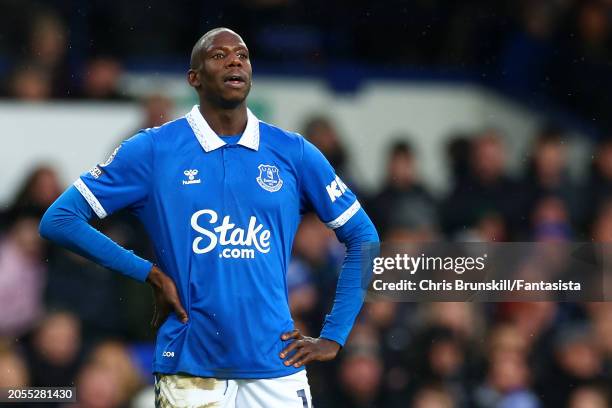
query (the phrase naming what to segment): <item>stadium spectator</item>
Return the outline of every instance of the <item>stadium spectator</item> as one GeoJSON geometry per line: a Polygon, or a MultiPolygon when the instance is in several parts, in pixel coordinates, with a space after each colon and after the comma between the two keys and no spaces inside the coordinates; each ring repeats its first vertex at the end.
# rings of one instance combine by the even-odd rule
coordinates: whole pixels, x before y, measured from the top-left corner
{"type": "Polygon", "coordinates": [[[450,330],[463,341],[470,342],[482,335],[484,328],[483,315],[480,304],[459,302],[435,302],[427,304],[419,304],[419,321],[421,328],[438,327],[446,328],[450,330]]]}
{"type": "Polygon", "coordinates": [[[17,338],[25,334],[37,323],[44,313],[43,292],[46,279],[46,268],[42,262],[44,249],[42,240],[38,234],[38,227],[39,219],[36,214],[25,211],[13,214],[6,235],[0,238],[0,336],[7,336],[13,338],[17,338]]]}
{"type": "Polygon", "coordinates": [[[471,140],[473,136],[469,134],[457,133],[449,136],[445,151],[446,157],[448,163],[451,182],[451,185],[455,186],[464,184],[469,180],[470,174],[470,162],[471,140]]]}
{"type": "Polygon", "coordinates": [[[394,224],[389,227],[387,232],[383,235],[385,242],[392,243],[410,243],[431,242],[435,241],[438,237],[432,225],[422,224],[417,225],[410,223],[411,220],[408,215],[408,220],[404,219],[399,220],[394,224]]]}
{"type": "Polygon", "coordinates": [[[28,63],[16,67],[8,85],[8,92],[10,96],[18,100],[33,102],[39,102],[49,99],[52,95],[52,85],[51,80],[47,72],[40,67],[28,63]]]}
{"type": "Polygon", "coordinates": [[[45,296],[48,307],[52,310],[69,310],[78,318],[85,338],[93,341],[103,335],[119,335],[123,333],[122,326],[133,322],[128,313],[124,313],[121,307],[125,302],[118,302],[122,295],[119,288],[120,280],[110,271],[100,267],[80,256],[68,251],[57,248],[49,259],[48,281],[45,296]]]}
{"type": "Polygon", "coordinates": [[[461,405],[455,404],[451,393],[446,389],[438,385],[428,385],[422,387],[416,392],[410,408],[454,408],[461,405]]]}
{"type": "Polygon", "coordinates": [[[530,351],[530,343],[522,334],[515,325],[508,323],[500,323],[490,328],[487,341],[486,356],[492,357],[498,355],[508,355],[520,358],[527,356],[530,351]]]}
{"type": "Polygon", "coordinates": [[[529,165],[523,181],[522,191],[525,196],[526,207],[523,213],[531,213],[537,202],[543,198],[553,196],[562,201],[568,212],[569,221],[577,221],[578,213],[577,190],[568,173],[568,153],[567,140],[562,130],[550,125],[540,130],[536,137],[529,165]]]}
{"type": "MultiPolygon", "coordinates": [[[[318,289],[314,283],[310,267],[300,260],[293,260],[289,266],[287,274],[287,286],[289,294],[289,304],[292,315],[294,319],[304,320],[308,321],[316,307],[319,300],[318,289]]],[[[310,329],[304,327],[304,333],[311,333],[310,329]]]]}
{"type": "Polygon", "coordinates": [[[469,404],[470,398],[470,386],[474,385],[468,367],[468,358],[472,357],[465,342],[448,328],[438,327],[431,327],[420,334],[420,338],[412,345],[420,352],[415,355],[414,364],[410,364],[415,372],[414,389],[421,389],[430,384],[440,384],[452,396],[452,400],[459,406],[465,406],[469,404]]]}
{"type": "Polygon", "coordinates": [[[610,370],[610,366],[612,363],[612,319],[610,319],[612,311],[612,303],[604,302],[599,303],[589,303],[589,319],[592,323],[593,327],[596,345],[595,347],[601,351],[605,364],[608,377],[612,376],[610,370]]]}
{"type": "Polygon", "coordinates": [[[48,165],[39,165],[32,170],[26,177],[22,185],[16,194],[16,197],[11,207],[15,210],[25,209],[32,209],[42,214],[56,198],[60,195],[62,190],[56,170],[52,167],[48,165]]]}
{"type": "Polygon", "coordinates": [[[497,354],[490,357],[486,381],[479,387],[475,390],[474,398],[475,406],[482,408],[505,407],[509,408],[513,407],[538,408],[542,406],[536,395],[530,388],[530,378],[529,369],[525,358],[520,356],[505,354],[497,354]]]}
{"type": "Polygon", "coordinates": [[[27,30],[19,44],[24,44],[19,49],[19,54],[12,65],[12,75],[9,79],[8,83],[4,84],[9,95],[18,99],[30,101],[40,101],[52,98],[63,98],[71,96],[72,87],[69,69],[66,58],[68,46],[67,30],[58,14],[48,9],[41,11],[37,8],[27,4],[22,5],[29,8],[30,18],[20,27],[16,31],[27,30]]]}
{"type": "Polygon", "coordinates": [[[562,406],[567,402],[573,389],[578,386],[591,384],[598,381],[603,381],[602,372],[602,357],[596,345],[591,328],[583,323],[568,323],[560,328],[557,332],[554,339],[554,360],[553,369],[547,372],[547,376],[541,378],[540,393],[546,406],[562,406]]]}
{"type": "MultiPolygon", "coordinates": [[[[516,225],[517,220],[520,216],[520,206],[516,203],[522,201],[522,195],[517,186],[516,182],[508,176],[506,169],[506,159],[507,155],[502,141],[502,137],[498,131],[489,129],[476,136],[472,143],[470,155],[470,172],[468,177],[452,187],[451,193],[445,200],[442,207],[443,218],[446,231],[455,234],[461,230],[473,226],[485,214],[498,214],[507,226],[516,225]]],[[[511,235],[517,231],[509,231],[511,235]]]]}
{"type": "Polygon", "coordinates": [[[337,174],[341,176],[352,190],[354,186],[348,171],[347,153],[335,125],[330,118],[323,116],[313,116],[304,123],[303,130],[303,135],[320,150],[330,163],[336,170],[337,174]]]}
{"type": "Polygon", "coordinates": [[[606,392],[605,386],[594,386],[584,386],[576,388],[571,394],[569,400],[568,408],[606,408],[610,407],[610,401],[609,392],[606,392]]]}
{"type": "Polygon", "coordinates": [[[570,212],[565,202],[557,196],[551,195],[542,198],[535,202],[531,214],[531,239],[539,241],[568,241],[572,236],[572,227],[570,217],[570,212]]]}
{"type": "Polygon", "coordinates": [[[498,214],[494,212],[490,213],[482,213],[477,219],[475,225],[463,231],[457,233],[455,239],[458,242],[502,242],[506,241],[508,237],[506,224],[503,218],[498,214]]]}
{"type": "Polygon", "coordinates": [[[550,68],[549,63],[555,50],[554,45],[554,38],[557,33],[559,24],[568,2],[553,5],[550,1],[527,1],[518,3],[517,28],[504,43],[501,52],[500,63],[501,79],[507,92],[515,93],[520,92],[528,92],[532,90],[546,90],[547,82],[545,78],[550,68]]]}
{"type": "Polygon", "coordinates": [[[383,235],[392,230],[403,227],[418,234],[420,230],[434,233],[438,227],[438,221],[435,202],[432,196],[421,183],[417,168],[417,161],[413,149],[407,141],[407,137],[403,136],[393,143],[389,151],[386,180],[382,189],[375,196],[369,205],[375,225],[383,235]]]}
{"type": "Polygon", "coordinates": [[[610,40],[611,26],[608,14],[610,5],[605,2],[593,0],[573,2],[568,14],[570,20],[561,39],[556,45],[558,50],[553,57],[550,81],[555,84],[552,90],[554,96],[560,101],[590,120],[596,120],[602,130],[607,131],[612,123],[607,111],[609,104],[609,98],[612,88],[612,81],[609,76],[610,40]]]}
{"type": "Polygon", "coordinates": [[[117,408],[122,407],[125,402],[121,398],[121,390],[120,377],[116,376],[114,372],[106,367],[93,363],[89,363],[82,368],[77,378],[76,387],[79,390],[77,394],[77,403],[69,405],[78,408],[117,408]]]}
{"type": "Polygon", "coordinates": [[[160,126],[174,118],[174,102],[169,98],[160,94],[154,94],[145,98],[142,103],[143,111],[143,122],[140,128],[142,129],[160,126]]]}
{"type": "Polygon", "coordinates": [[[388,397],[389,403],[395,401],[404,405],[408,397],[406,395],[416,374],[414,370],[413,356],[410,350],[414,350],[414,337],[419,335],[418,331],[413,329],[415,304],[387,301],[380,299],[368,302],[362,315],[362,321],[377,331],[380,339],[380,355],[385,367],[384,384],[384,392],[388,397]]]}
{"type": "MultiPolygon", "coordinates": [[[[324,226],[314,214],[306,214],[303,218],[295,237],[293,247],[293,255],[290,268],[292,276],[288,275],[287,280],[295,285],[298,281],[307,282],[313,282],[317,287],[319,301],[316,308],[306,308],[309,310],[303,310],[302,318],[309,317],[309,331],[316,332],[322,323],[320,319],[324,312],[331,304],[333,299],[334,285],[337,275],[337,269],[341,263],[344,255],[343,248],[329,229],[324,226]],[[298,280],[297,274],[303,275],[298,280]]],[[[303,302],[305,306],[312,301],[311,296],[304,292],[305,298],[292,300],[293,307],[297,307],[296,302],[303,302]]]]}
{"type": "MultiPolygon", "coordinates": [[[[501,303],[497,305],[498,320],[507,321],[513,324],[523,338],[528,344],[531,349],[539,346],[537,343],[542,340],[546,342],[546,338],[554,328],[557,316],[559,313],[558,305],[552,302],[513,302],[509,303],[501,303]]],[[[543,355],[545,352],[546,347],[541,347],[543,355]]]]}
{"type": "Polygon", "coordinates": [[[28,364],[31,375],[31,385],[41,387],[57,386],[62,387],[72,383],[76,375],[80,362],[80,355],[82,344],[80,322],[75,315],[68,312],[57,312],[47,315],[33,333],[31,349],[28,355],[28,364]]]}
{"type": "Polygon", "coordinates": [[[128,96],[120,89],[119,84],[120,78],[123,71],[121,63],[116,58],[109,56],[99,56],[89,60],[86,65],[83,75],[80,96],[87,99],[93,99],[111,101],[116,101],[129,100],[128,96]]]}
{"type": "Polygon", "coordinates": [[[89,356],[89,364],[100,369],[118,383],[113,393],[120,406],[126,404],[137,391],[141,388],[143,381],[125,345],[121,342],[109,340],[97,345],[89,356]]]}
{"type": "Polygon", "coordinates": [[[29,374],[26,363],[20,354],[14,349],[3,347],[0,351],[0,374],[0,388],[9,387],[13,388],[22,387],[30,386],[29,374]]]}
{"type": "Polygon", "coordinates": [[[340,406],[349,408],[381,407],[385,406],[384,401],[385,397],[383,390],[383,362],[380,357],[380,347],[376,332],[370,327],[363,325],[355,326],[350,344],[343,352],[343,356],[339,366],[339,372],[340,392],[335,395],[334,402],[331,406],[336,407],[340,406]]]}
{"type": "Polygon", "coordinates": [[[588,218],[592,217],[600,211],[606,202],[612,199],[612,138],[605,138],[596,146],[590,168],[590,172],[585,187],[585,204],[583,209],[582,220],[587,225],[594,220],[588,218]]]}
{"type": "Polygon", "coordinates": [[[591,238],[596,242],[612,242],[612,200],[609,200],[601,205],[599,210],[596,214],[591,228],[591,238]]]}
{"type": "Polygon", "coordinates": [[[29,53],[27,58],[29,65],[37,67],[44,71],[49,78],[51,89],[51,96],[58,98],[62,98],[71,97],[73,86],[70,76],[70,72],[66,58],[69,43],[68,32],[61,18],[55,13],[51,11],[44,12],[35,14],[30,31],[29,40],[29,53]]]}
{"type": "MultiPolygon", "coordinates": [[[[100,298],[100,304],[95,308],[96,314],[103,313],[105,306],[113,306],[111,310],[118,310],[118,314],[112,316],[108,313],[96,322],[92,321],[95,325],[91,326],[99,330],[105,327],[116,327],[111,332],[117,333],[117,327],[119,332],[136,341],[151,341],[154,337],[154,333],[147,318],[142,320],[142,316],[151,316],[153,312],[150,289],[134,281],[105,271],[100,275],[98,266],[82,260],[90,274],[99,274],[90,281],[90,285],[95,281],[103,285],[95,295],[100,298]],[[113,303],[109,297],[114,295],[122,299],[121,304],[113,303]]],[[[100,228],[103,233],[110,237],[116,242],[129,248],[139,255],[153,257],[153,252],[149,237],[142,223],[129,211],[125,210],[116,213],[105,219],[100,228]]],[[[89,310],[93,311],[94,307],[89,306],[89,310]]]]}
{"type": "Polygon", "coordinates": [[[402,310],[402,305],[399,303],[381,299],[370,303],[366,304],[362,317],[366,322],[374,327],[382,334],[386,333],[390,329],[392,329],[403,323],[397,320],[403,316],[399,314],[402,310]]]}

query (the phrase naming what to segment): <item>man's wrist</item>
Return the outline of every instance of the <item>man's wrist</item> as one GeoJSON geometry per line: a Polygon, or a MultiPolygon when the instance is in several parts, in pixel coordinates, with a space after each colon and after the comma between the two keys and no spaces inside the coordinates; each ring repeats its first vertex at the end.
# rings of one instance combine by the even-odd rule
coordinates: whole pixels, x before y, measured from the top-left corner
{"type": "Polygon", "coordinates": [[[344,344],[346,341],[345,337],[338,335],[337,331],[330,330],[326,327],[324,327],[319,336],[319,338],[324,339],[335,342],[337,344],[342,348],[344,344]]]}
{"type": "Polygon", "coordinates": [[[342,345],[335,341],[324,337],[319,337],[319,341],[320,340],[324,341],[330,344],[330,346],[334,347],[338,353],[341,348],[342,348],[342,345]]]}
{"type": "Polygon", "coordinates": [[[146,283],[147,282],[152,286],[159,288],[163,285],[162,284],[163,273],[157,266],[153,265],[146,279],[146,283]]]}

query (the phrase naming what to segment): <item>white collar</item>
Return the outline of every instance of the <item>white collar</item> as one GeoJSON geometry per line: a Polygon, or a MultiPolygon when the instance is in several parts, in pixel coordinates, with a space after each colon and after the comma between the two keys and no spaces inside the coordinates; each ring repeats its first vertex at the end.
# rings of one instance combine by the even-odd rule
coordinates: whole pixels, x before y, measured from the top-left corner
{"type": "MultiPolygon", "coordinates": [[[[212,129],[203,117],[199,109],[199,105],[194,105],[191,111],[184,116],[188,122],[195,135],[205,152],[209,152],[221,147],[226,144],[212,129]]],[[[238,144],[257,151],[259,147],[259,120],[247,107],[247,125],[241,137],[238,142],[238,144]]]]}

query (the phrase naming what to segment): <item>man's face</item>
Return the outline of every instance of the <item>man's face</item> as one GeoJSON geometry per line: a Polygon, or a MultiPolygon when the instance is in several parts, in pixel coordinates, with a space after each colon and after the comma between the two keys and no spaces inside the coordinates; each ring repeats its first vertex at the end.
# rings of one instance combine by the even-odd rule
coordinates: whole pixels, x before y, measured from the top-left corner
{"type": "Polygon", "coordinates": [[[201,50],[199,58],[199,64],[195,69],[190,71],[189,80],[191,85],[195,87],[201,96],[215,105],[225,108],[233,108],[239,105],[246,99],[251,87],[252,69],[246,45],[240,37],[231,31],[222,31],[206,41],[201,50]]]}

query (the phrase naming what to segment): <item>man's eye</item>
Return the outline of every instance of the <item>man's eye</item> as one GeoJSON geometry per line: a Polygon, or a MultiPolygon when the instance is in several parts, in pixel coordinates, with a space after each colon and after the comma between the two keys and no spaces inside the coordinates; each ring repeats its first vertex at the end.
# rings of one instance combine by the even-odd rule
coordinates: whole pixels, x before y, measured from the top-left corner
{"type": "Polygon", "coordinates": [[[248,55],[243,53],[241,53],[237,55],[239,56],[239,57],[243,59],[248,59],[248,55]]]}
{"type": "Polygon", "coordinates": [[[224,57],[225,56],[221,53],[217,53],[213,55],[212,58],[216,59],[220,59],[224,57]]]}

